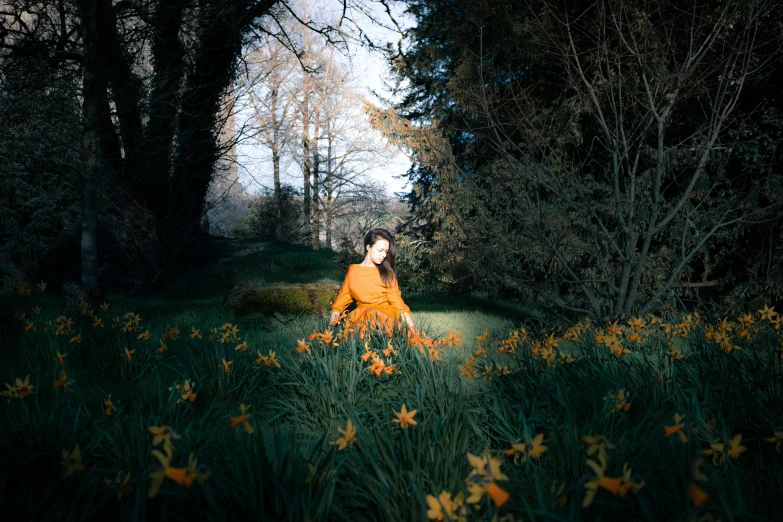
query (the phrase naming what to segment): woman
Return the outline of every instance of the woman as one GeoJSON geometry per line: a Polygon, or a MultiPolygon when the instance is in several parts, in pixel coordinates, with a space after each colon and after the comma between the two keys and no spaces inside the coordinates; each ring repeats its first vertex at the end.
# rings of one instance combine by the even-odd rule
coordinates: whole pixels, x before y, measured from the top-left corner
{"type": "Polygon", "coordinates": [[[404,320],[410,329],[414,329],[414,323],[410,313],[410,308],[404,303],[397,282],[395,271],[395,248],[393,236],[386,229],[376,228],[367,232],[364,237],[365,259],[359,264],[350,264],[340,290],[331,307],[330,327],[337,323],[342,313],[353,301],[358,305],[349,315],[349,322],[356,324],[365,322],[384,327],[390,332],[395,322],[399,319],[404,320]]]}

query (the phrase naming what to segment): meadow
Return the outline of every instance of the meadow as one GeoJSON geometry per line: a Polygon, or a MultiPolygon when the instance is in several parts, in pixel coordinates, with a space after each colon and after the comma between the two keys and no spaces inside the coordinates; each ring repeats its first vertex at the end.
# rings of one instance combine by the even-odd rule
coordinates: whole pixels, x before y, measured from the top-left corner
{"type": "Polygon", "coordinates": [[[535,308],[493,301],[481,296],[404,295],[416,321],[416,330],[354,328],[344,322],[328,331],[326,317],[314,315],[234,316],[221,299],[237,281],[340,283],[344,271],[330,254],[268,243],[241,242],[156,295],[143,298],[110,295],[102,303],[66,302],[50,294],[45,281],[5,281],[0,290],[0,387],[0,446],[4,460],[0,477],[0,514],[4,520],[439,520],[461,521],[578,520],[681,520],[686,521],[783,520],[783,340],[780,317],[771,305],[715,319],[684,312],[673,317],[632,317],[609,324],[593,324],[587,319],[553,330],[535,308]]]}

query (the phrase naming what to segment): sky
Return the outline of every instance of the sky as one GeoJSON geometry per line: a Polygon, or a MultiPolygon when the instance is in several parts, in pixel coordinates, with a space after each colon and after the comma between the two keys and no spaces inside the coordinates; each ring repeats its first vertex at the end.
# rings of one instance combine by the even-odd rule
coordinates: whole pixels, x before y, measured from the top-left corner
{"type": "MultiPolygon", "coordinates": [[[[268,150],[250,140],[241,140],[237,150],[239,167],[239,180],[247,193],[258,193],[265,187],[272,187],[272,168],[268,150]]],[[[373,99],[371,92],[374,91],[385,97],[391,96],[383,83],[390,80],[389,72],[382,55],[354,44],[349,50],[352,56],[353,73],[363,88],[368,99],[377,104],[381,104],[377,99],[373,99]]],[[[368,175],[386,186],[387,195],[391,197],[396,192],[408,192],[411,188],[406,179],[397,177],[404,174],[409,168],[411,163],[407,156],[400,151],[394,157],[385,167],[370,171],[368,175]]],[[[301,173],[298,166],[290,160],[284,160],[281,165],[281,182],[301,186],[301,173]]],[[[390,41],[395,42],[399,39],[399,35],[367,22],[362,24],[362,28],[377,42],[390,41]]],[[[314,17],[322,16],[327,17],[331,13],[342,11],[342,0],[319,0],[320,9],[316,8],[314,17]]],[[[368,3],[369,7],[374,7],[374,14],[381,21],[387,16],[373,3],[368,3]]],[[[245,116],[238,115],[236,124],[240,125],[245,116]]],[[[378,140],[383,143],[383,138],[379,133],[378,140]]]]}

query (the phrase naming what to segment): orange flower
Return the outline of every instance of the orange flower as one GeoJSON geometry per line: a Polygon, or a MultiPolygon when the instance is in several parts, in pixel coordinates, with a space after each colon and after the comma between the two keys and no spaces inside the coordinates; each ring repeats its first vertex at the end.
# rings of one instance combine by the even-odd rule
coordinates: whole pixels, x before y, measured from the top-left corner
{"type": "Polygon", "coordinates": [[[309,346],[305,341],[304,339],[299,339],[298,341],[297,339],[298,345],[296,349],[297,353],[307,352],[308,354],[312,353],[309,346]]]}
{"type": "Polygon", "coordinates": [[[402,429],[406,429],[412,425],[416,425],[417,423],[413,418],[417,412],[416,410],[407,411],[406,405],[404,403],[399,412],[394,412],[397,417],[398,418],[392,422],[398,423],[402,429]]]}
{"type": "Polygon", "coordinates": [[[67,353],[62,354],[60,351],[57,351],[56,354],[56,358],[59,362],[60,366],[64,364],[64,357],[68,356],[67,355],[67,353]]]}
{"type": "Polygon", "coordinates": [[[443,339],[443,343],[447,345],[452,347],[461,345],[462,339],[459,337],[460,329],[455,332],[448,331],[448,335],[443,339]]]}
{"type": "Polygon", "coordinates": [[[693,483],[691,483],[688,488],[688,495],[694,507],[698,508],[702,506],[707,500],[709,495],[697,485],[693,483]]]}
{"type": "Polygon", "coordinates": [[[245,429],[247,433],[253,433],[253,428],[249,421],[252,417],[252,414],[248,414],[247,411],[252,407],[240,403],[240,416],[230,416],[229,418],[231,428],[235,427],[241,424],[244,425],[245,429]]]}
{"type": "Polygon", "coordinates": [[[229,365],[233,364],[233,361],[227,361],[224,359],[222,359],[222,366],[224,370],[224,373],[229,373],[230,370],[229,365]]]}

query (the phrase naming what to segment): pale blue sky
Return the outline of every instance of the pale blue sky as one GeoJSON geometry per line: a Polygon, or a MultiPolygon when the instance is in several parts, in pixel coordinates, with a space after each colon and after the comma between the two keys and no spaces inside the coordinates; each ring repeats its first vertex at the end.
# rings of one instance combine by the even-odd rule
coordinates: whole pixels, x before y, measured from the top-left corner
{"type": "MultiPolygon", "coordinates": [[[[261,186],[272,186],[272,170],[268,150],[247,141],[238,147],[239,178],[246,191],[252,193],[258,192],[261,186]]],[[[354,76],[363,87],[367,97],[376,104],[378,102],[370,97],[372,89],[384,96],[390,95],[384,87],[384,79],[388,79],[388,69],[382,57],[366,49],[355,46],[350,49],[354,76]]],[[[372,170],[369,176],[385,185],[390,196],[395,192],[407,192],[406,179],[397,179],[393,176],[404,174],[411,164],[406,155],[400,151],[386,167],[372,170]]],[[[301,186],[301,175],[297,166],[288,160],[281,165],[281,181],[297,186],[301,186]]],[[[396,42],[400,37],[368,22],[362,25],[365,31],[378,41],[388,40],[396,42]]],[[[320,9],[314,9],[318,17],[329,17],[331,13],[339,12],[342,8],[341,0],[320,0],[320,9]]],[[[379,9],[374,15],[380,20],[387,16],[379,9]]],[[[379,142],[384,139],[379,135],[379,142]]]]}

